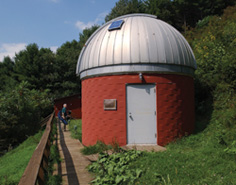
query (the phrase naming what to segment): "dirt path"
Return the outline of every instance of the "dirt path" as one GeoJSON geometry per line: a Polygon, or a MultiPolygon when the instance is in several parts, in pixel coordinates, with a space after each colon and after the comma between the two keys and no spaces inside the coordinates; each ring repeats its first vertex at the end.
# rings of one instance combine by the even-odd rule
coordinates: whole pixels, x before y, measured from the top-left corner
{"type": "Polygon", "coordinates": [[[87,185],[92,179],[92,177],[90,173],[86,170],[86,166],[90,165],[88,164],[90,163],[88,159],[84,157],[80,151],[83,146],[80,142],[79,140],[71,138],[71,136],[70,131],[62,131],[60,126],[59,124],[58,133],[58,147],[61,159],[62,159],[61,166],[57,167],[56,174],[58,174],[62,176],[62,184],[65,185],[87,185]]]}

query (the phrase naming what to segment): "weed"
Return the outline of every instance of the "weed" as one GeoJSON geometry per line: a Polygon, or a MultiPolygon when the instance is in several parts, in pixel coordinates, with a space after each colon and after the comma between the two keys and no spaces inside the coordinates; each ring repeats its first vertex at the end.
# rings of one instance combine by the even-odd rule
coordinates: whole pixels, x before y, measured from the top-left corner
{"type": "Polygon", "coordinates": [[[112,149],[112,146],[108,145],[107,146],[104,142],[100,141],[96,141],[98,142],[94,145],[86,147],[86,145],[82,150],[81,148],[81,152],[85,155],[89,155],[99,153],[112,149]]]}
{"type": "Polygon", "coordinates": [[[119,145],[119,144],[116,139],[115,137],[112,141],[111,145],[113,152],[114,153],[123,151],[122,150],[122,149],[119,145]]]}

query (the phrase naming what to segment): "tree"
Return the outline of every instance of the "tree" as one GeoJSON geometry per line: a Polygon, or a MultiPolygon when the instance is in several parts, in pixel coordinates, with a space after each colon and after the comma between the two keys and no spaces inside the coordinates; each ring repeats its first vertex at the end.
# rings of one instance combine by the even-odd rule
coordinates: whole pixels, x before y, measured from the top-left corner
{"type": "Polygon", "coordinates": [[[224,12],[222,11],[229,6],[235,5],[235,0],[226,0],[228,1],[222,0],[215,0],[217,1],[209,0],[176,0],[172,1],[175,12],[175,17],[174,24],[177,29],[181,31],[184,30],[186,33],[187,27],[195,27],[197,22],[207,16],[214,15],[220,15],[224,12]]]}
{"type": "Polygon", "coordinates": [[[226,7],[235,5],[235,0],[215,0],[217,1],[209,0],[145,0],[141,1],[137,0],[119,0],[108,15],[106,16],[105,20],[106,22],[119,16],[128,14],[133,13],[146,13],[156,15],[158,19],[164,20],[172,25],[180,31],[185,31],[190,27],[195,27],[197,22],[207,16],[216,15],[221,15],[226,7]]]}
{"type": "Polygon", "coordinates": [[[15,63],[14,70],[17,81],[22,82],[20,81],[25,81],[29,82],[31,89],[39,89],[44,90],[48,88],[52,90],[53,84],[55,80],[55,76],[53,76],[55,61],[55,54],[49,49],[43,48],[39,49],[37,45],[38,44],[29,44],[26,48],[26,49],[19,52],[15,57],[15,63]]]}
{"type": "Polygon", "coordinates": [[[14,63],[10,57],[8,56],[6,57],[4,57],[3,62],[0,62],[0,90],[3,90],[12,84],[13,80],[14,81],[12,77],[13,73],[14,63]]]}
{"type": "Polygon", "coordinates": [[[89,38],[99,27],[98,25],[95,25],[90,28],[85,28],[82,33],[79,34],[79,43],[80,49],[81,51],[84,46],[86,42],[89,38]]]}
{"type": "Polygon", "coordinates": [[[222,17],[217,16],[213,16],[209,18],[209,23],[202,27],[198,27],[187,33],[186,36],[192,46],[197,62],[198,68],[196,71],[196,78],[203,84],[207,85],[212,93],[220,86],[222,87],[222,84],[227,85],[231,87],[236,90],[236,53],[236,40],[235,42],[236,34],[236,6],[232,7],[228,7],[222,17]]]}
{"type": "MultiPolygon", "coordinates": [[[[56,81],[54,74],[55,68],[56,56],[50,49],[46,48],[41,48],[39,51],[38,56],[38,60],[41,65],[40,76],[40,82],[39,80],[40,85],[40,89],[44,89],[42,90],[48,89],[53,93],[53,86],[55,79],[56,81]]],[[[37,89],[39,89],[38,87],[37,89]]]]}
{"type": "Polygon", "coordinates": [[[138,0],[120,0],[116,3],[115,7],[113,7],[110,13],[105,17],[105,21],[107,22],[117,17],[128,14],[135,13],[143,13],[145,12],[144,7],[142,1],[138,0]]]}
{"type": "Polygon", "coordinates": [[[26,47],[26,50],[20,51],[17,55],[16,53],[15,62],[15,67],[14,69],[16,74],[15,74],[18,81],[28,81],[33,89],[39,87],[39,81],[41,69],[41,64],[38,59],[38,55],[39,51],[38,46],[35,44],[31,44],[26,47]]]}
{"type": "Polygon", "coordinates": [[[40,127],[39,123],[42,117],[46,117],[50,113],[52,112],[52,107],[50,98],[48,96],[48,92],[46,91],[31,90],[28,83],[24,81],[10,90],[0,93],[0,146],[1,146],[0,150],[6,149],[10,144],[14,146],[25,140],[29,135],[35,134],[40,127]]]}
{"type": "Polygon", "coordinates": [[[173,25],[174,23],[174,16],[175,16],[172,3],[173,4],[171,0],[147,0],[142,3],[144,3],[145,13],[152,14],[152,15],[156,15],[158,19],[160,19],[164,21],[168,22],[168,23],[173,25]]]}
{"type": "Polygon", "coordinates": [[[76,67],[81,48],[79,44],[80,43],[75,40],[71,41],[73,42],[67,42],[60,47],[57,51],[56,58],[56,62],[54,66],[54,73],[53,73],[55,78],[54,87],[54,93],[56,97],[60,97],[67,96],[72,94],[79,93],[80,89],[80,81],[78,77],[76,75],[76,67]]]}

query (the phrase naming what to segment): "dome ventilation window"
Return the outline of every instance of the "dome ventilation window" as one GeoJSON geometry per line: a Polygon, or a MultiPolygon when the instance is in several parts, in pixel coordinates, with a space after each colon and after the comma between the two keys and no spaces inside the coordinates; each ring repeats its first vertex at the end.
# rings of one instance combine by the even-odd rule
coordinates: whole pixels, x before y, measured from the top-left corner
{"type": "Polygon", "coordinates": [[[120,20],[112,22],[108,29],[108,31],[117,30],[117,29],[121,29],[122,26],[124,22],[124,20],[120,20]]]}

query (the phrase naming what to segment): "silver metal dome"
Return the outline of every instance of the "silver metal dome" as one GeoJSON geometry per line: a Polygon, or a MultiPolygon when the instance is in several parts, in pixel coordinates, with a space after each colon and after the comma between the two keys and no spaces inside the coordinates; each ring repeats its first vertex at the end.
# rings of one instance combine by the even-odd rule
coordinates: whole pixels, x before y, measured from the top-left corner
{"type": "Polygon", "coordinates": [[[175,28],[151,15],[145,14],[131,14],[119,17],[108,22],[102,26],[89,38],[81,52],[78,60],[76,72],[82,78],[94,76],[113,74],[120,73],[118,74],[135,72],[168,73],[183,73],[192,75],[196,67],[196,63],[194,55],[191,48],[185,39],[175,28]]]}

